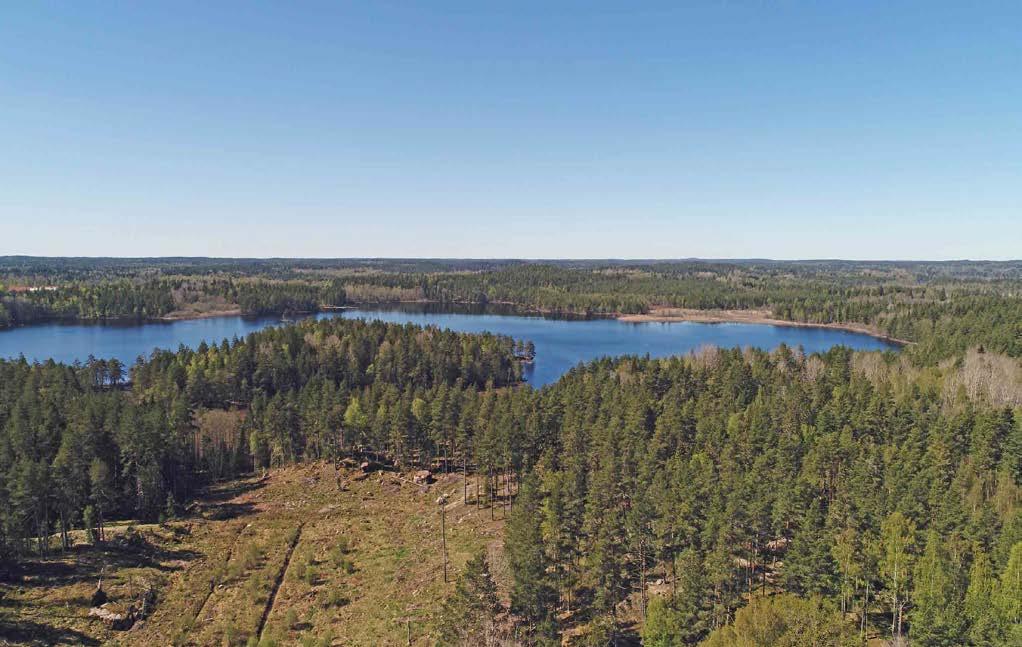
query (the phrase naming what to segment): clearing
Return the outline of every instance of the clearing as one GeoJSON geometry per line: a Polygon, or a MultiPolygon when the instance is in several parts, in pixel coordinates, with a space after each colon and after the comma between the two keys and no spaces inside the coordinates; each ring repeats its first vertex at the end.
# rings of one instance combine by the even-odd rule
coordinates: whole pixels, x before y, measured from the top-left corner
{"type": "Polygon", "coordinates": [[[264,478],[251,477],[217,485],[189,507],[189,517],[158,524],[108,526],[108,541],[100,547],[89,546],[79,530],[72,550],[28,562],[0,590],[0,643],[97,645],[104,644],[244,645],[253,637],[266,644],[379,645],[434,644],[437,614],[465,562],[478,551],[487,550],[501,592],[507,591],[502,554],[503,509],[477,508],[471,499],[464,505],[461,474],[439,475],[432,485],[415,484],[409,475],[384,471],[365,473],[357,469],[337,469],[327,462],[277,469],[264,478]],[[154,609],[129,629],[120,631],[88,613],[100,578],[112,609],[124,610],[141,599],[146,591],[155,590],[154,609]],[[438,497],[447,494],[446,520],[450,581],[444,584],[438,497]]]}

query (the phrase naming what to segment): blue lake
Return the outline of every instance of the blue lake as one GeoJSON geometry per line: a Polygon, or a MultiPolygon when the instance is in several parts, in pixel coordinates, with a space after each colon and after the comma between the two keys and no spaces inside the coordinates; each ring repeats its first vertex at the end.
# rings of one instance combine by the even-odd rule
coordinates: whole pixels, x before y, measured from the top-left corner
{"type": "MultiPolygon", "coordinates": [[[[898,349],[897,345],[867,335],[833,329],[734,323],[629,323],[611,319],[565,319],[493,313],[481,310],[460,312],[442,311],[432,306],[386,309],[353,309],[320,314],[316,317],[372,318],[392,322],[438,326],[464,332],[488,331],[535,342],[537,354],[535,364],[526,368],[526,379],[537,387],[552,382],[578,363],[600,357],[630,354],[660,356],[683,354],[703,346],[775,348],[783,343],[811,353],[842,345],[861,350],[898,349]]],[[[90,355],[102,358],[115,357],[130,366],[139,355],[147,355],[155,348],[175,349],[180,345],[194,347],[204,340],[214,343],[283,323],[279,317],[255,318],[233,316],[181,321],[138,324],[100,323],[53,323],[0,331],[0,357],[24,356],[30,360],[83,361],[90,355]]]]}

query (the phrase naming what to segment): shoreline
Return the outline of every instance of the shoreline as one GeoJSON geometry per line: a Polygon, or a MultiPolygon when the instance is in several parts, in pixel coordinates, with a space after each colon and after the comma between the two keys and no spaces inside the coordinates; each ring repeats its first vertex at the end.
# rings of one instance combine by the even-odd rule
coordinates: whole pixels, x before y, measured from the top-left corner
{"type": "Polygon", "coordinates": [[[175,311],[162,316],[148,319],[154,321],[160,321],[169,322],[232,316],[242,316],[244,312],[239,308],[226,310],[201,312],[187,312],[175,311]]]}
{"type": "MultiPolygon", "coordinates": [[[[641,314],[609,313],[595,313],[585,314],[566,312],[522,305],[507,301],[493,301],[483,304],[461,301],[442,302],[425,299],[415,299],[390,302],[377,302],[321,307],[317,312],[323,312],[416,304],[468,306],[500,306],[514,308],[521,315],[562,316],[566,317],[614,319],[626,323],[739,323],[793,327],[830,329],[867,335],[900,346],[911,346],[914,342],[890,336],[866,324],[854,323],[815,323],[780,319],[773,317],[770,311],[761,309],[737,310],[707,310],[665,307],[652,307],[648,313],[641,314]]],[[[228,311],[204,313],[189,316],[164,316],[161,320],[172,321],[222,316],[243,316],[241,309],[228,311]]]]}
{"type": "Polygon", "coordinates": [[[652,308],[648,314],[621,314],[616,316],[617,320],[628,323],[738,323],[808,328],[822,328],[868,335],[881,340],[901,346],[909,346],[915,342],[893,337],[865,324],[849,323],[817,323],[777,319],[767,310],[704,310],[680,308],[652,308]]]}
{"type": "MultiPolygon", "coordinates": [[[[831,329],[867,335],[900,346],[911,346],[914,342],[893,337],[865,324],[851,323],[816,323],[777,319],[768,310],[706,310],[686,308],[652,307],[648,313],[630,314],[615,312],[582,314],[552,310],[501,301],[495,301],[484,304],[456,301],[443,302],[420,299],[388,302],[378,302],[322,307],[315,311],[304,313],[292,313],[306,316],[324,312],[335,312],[344,310],[419,304],[466,306],[496,306],[507,307],[517,310],[518,317],[532,315],[587,319],[613,319],[625,323],[738,323],[794,327],[831,329]]],[[[90,319],[55,319],[18,325],[0,329],[4,330],[55,322],[70,323],[111,323],[136,321],[141,324],[150,323],[166,323],[222,317],[247,317],[239,307],[227,310],[200,312],[176,312],[161,316],[136,319],[132,317],[113,317],[90,319]]],[[[268,316],[287,316],[282,314],[268,316]]]]}

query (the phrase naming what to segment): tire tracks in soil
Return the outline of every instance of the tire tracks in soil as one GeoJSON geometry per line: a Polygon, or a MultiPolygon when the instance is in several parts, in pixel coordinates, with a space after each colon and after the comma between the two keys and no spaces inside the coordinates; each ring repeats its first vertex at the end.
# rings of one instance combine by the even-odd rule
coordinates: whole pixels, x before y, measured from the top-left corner
{"type": "MultiPolygon", "coordinates": [[[[223,563],[224,567],[226,568],[232,557],[237,544],[240,540],[241,535],[247,526],[243,521],[239,527],[234,539],[229,548],[223,563]]],[[[209,590],[206,594],[195,615],[193,624],[199,622],[205,608],[215,589],[216,582],[211,579],[209,590]]]]}
{"type": "Polygon", "coordinates": [[[295,549],[299,542],[306,522],[302,522],[298,527],[297,531],[289,546],[282,566],[277,576],[255,633],[259,640],[262,641],[268,619],[272,612],[275,605],[276,599],[290,565],[295,549]]]}

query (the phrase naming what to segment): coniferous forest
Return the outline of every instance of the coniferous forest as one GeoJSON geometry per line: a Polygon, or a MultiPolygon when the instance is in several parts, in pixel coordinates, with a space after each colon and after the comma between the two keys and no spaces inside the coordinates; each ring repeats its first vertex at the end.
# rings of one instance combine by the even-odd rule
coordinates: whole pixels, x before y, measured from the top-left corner
{"type": "Polygon", "coordinates": [[[470,561],[445,606],[445,640],[451,644],[480,644],[496,638],[530,644],[557,644],[568,627],[584,626],[587,644],[610,644],[639,636],[645,645],[858,645],[875,635],[919,645],[1022,645],[1022,335],[1017,267],[890,267],[887,278],[863,280],[858,267],[704,267],[711,277],[685,278],[689,269],[533,266],[472,269],[385,267],[340,278],[295,278],[293,268],[211,267],[203,278],[152,277],[138,284],[139,267],[68,265],[60,276],[44,276],[42,268],[19,268],[19,284],[74,286],[7,293],[6,313],[45,312],[161,313],[199,286],[256,312],[308,309],[388,295],[418,294],[437,301],[461,299],[487,281],[488,299],[548,308],[551,294],[579,296],[570,308],[623,311],[661,305],[700,308],[771,308],[775,316],[806,321],[864,321],[916,342],[899,353],[857,353],[841,347],[813,356],[796,349],[710,349],[675,358],[618,357],[581,365],[542,390],[521,383],[522,362],[530,360],[529,340],[342,319],[300,322],[193,349],[157,350],[128,367],[100,357],[76,365],[0,360],[0,559],[7,565],[68,547],[68,533],[78,528],[102,542],[105,523],[117,519],[155,520],[174,514],[209,482],[307,461],[359,458],[411,469],[440,467],[482,477],[484,502],[510,508],[502,540],[510,574],[510,635],[488,620],[499,612],[486,559],[470,561]]]}
{"type": "Polygon", "coordinates": [[[661,308],[761,311],[777,319],[814,324],[857,324],[898,339],[916,342],[928,361],[942,360],[977,345],[1015,357],[1022,356],[1022,266],[1019,262],[687,261],[632,262],[616,261],[513,261],[353,259],[61,259],[0,256],[0,328],[59,319],[150,319],[185,317],[227,311],[253,315],[309,312],[347,305],[417,301],[441,304],[509,305],[519,309],[586,316],[646,313],[661,308]]]}

